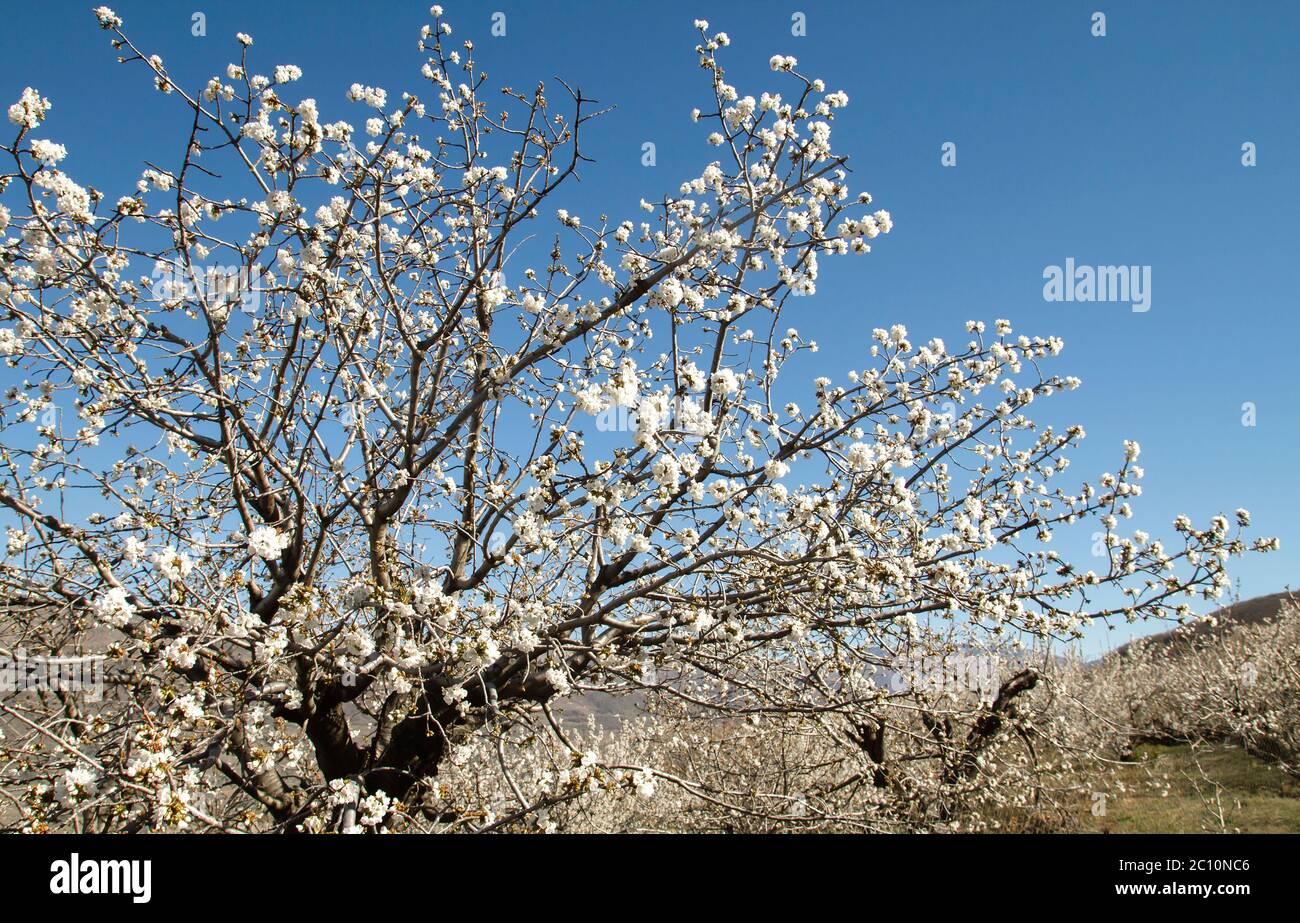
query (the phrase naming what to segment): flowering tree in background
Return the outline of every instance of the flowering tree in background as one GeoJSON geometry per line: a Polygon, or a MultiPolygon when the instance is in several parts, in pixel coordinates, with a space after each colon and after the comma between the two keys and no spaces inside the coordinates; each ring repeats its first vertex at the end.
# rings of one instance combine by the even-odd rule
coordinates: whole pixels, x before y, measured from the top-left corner
{"type": "Polygon", "coordinates": [[[1300,640],[1300,609],[1291,598],[1275,616],[1255,624],[1225,626],[1217,631],[1200,622],[1193,631],[1179,630],[1167,638],[1139,640],[1107,660],[1081,687],[1090,709],[1113,716],[1116,725],[1128,729],[1129,743],[1193,744],[1232,744],[1300,779],[1300,640]]]}
{"type": "MultiPolygon", "coordinates": [[[[488,829],[528,820],[594,789],[652,798],[666,786],[742,814],[755,810],[720,795],[725,783],[578,747],[552,706],[575,691],[649,692],[691,715],[794,720],[825,745],[875,752],[879,710],[897,691],[870,678],[893,660],[1078,633],[1090,619],[1188,615],[1185,596],[1222,590],[1226,558],[1246,549],[1236,524],[1178,522],[1172,544],[1118,531],[1143,477],[1133,442],[1118,469],[1089,484],[1070,478],[1067,453],[1084,431],[1039,428],[1025,415],[1031,402],[1079,383],[1041,370],[1062,342],[971,321],[965,343],[914,342],[902,325],[877,330],[858,370],[796,386],[777,376],[817,347],[788,325],[830,255],[869,252],[892,218],[850,187],[846,159],[831,149],[831,125],[848,98],[803,75],[793,57],[771,59],[781,90],[750,97],[728,84],[717,56],[730,40],[697,22],[708,99],[694,115],[718,158],[631,221],[574,214],[547,204],[581,164],[593,103],[576,90],[488,93],[470,42],[455,50],[438,7],[421,36],[423,91],[392,98],[381,88],[353,85],[345,122],[292,92],[296,66],[257,73],[249,36],[238,35],[239,59],[194,93],[174,84],[162,59],[134,46],[111,9],[95,11],[122,56],[191,116],[182,158],[148,167],[130,194],[109,197],[63,172],[64,147],[44,135],[51,102],[31,87],[10,107],[0,204],[0,351],[14,378],[4,398],[0,501],[10,517],[0,643],[32,653],[107,653],[103,701],[33,692],[4,700],[6,811],[25,829],[488,829]],[[1073,567],[1051,550],[1054,529],[1092,517],[1106,536],[1096,571],[1073,567]],[[534,759],[516,760],[505,751],[546,739],[534,759]]],[[[1002,730],[943,744],[942,717],[920,731],[940,743],[935,785],[969,784],[979,754],[1002,730]]],[[[1033,670],[998,678],[993,697],[966,710],[981,722],[1033,684],[1033,670]]],[[[809,796],[777,792],[764,812],[808,818],[809,796]]]]}

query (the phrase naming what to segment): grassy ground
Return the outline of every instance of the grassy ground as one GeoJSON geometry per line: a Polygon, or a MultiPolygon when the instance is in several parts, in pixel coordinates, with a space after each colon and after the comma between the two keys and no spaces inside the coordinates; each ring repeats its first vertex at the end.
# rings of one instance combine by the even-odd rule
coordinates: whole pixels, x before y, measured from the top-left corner
{"type": "Polygon", "coordinates": [[[1277,769],[1233,746],[1205,747],[1143,745],[1135,750],[1134,764],[1122,767],[1105,799],[1104,814],[1095,815],[1086,807],[1082,830],[1111,833],[1173,833],[1228,832],[1267,833],[1300,832],[1300,784],[1277,769]]]}

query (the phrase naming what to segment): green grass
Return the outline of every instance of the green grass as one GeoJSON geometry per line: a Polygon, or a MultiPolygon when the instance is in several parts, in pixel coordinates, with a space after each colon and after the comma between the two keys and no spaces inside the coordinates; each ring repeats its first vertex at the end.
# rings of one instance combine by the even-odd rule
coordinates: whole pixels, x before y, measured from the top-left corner
{"type": "Polygon", "coordinates": [[[1122,765],[1108,789],[1103,816],[1094,816],[1089,806],[1082,807],[1084,831],[1116,833],[1179,833],[1224,832],[1270,833],[1300,832],[1300,784],[1282,771],[1232,746],[1204,747],[1145,745],[1136,748],[1132,764],[1122,765]]]}

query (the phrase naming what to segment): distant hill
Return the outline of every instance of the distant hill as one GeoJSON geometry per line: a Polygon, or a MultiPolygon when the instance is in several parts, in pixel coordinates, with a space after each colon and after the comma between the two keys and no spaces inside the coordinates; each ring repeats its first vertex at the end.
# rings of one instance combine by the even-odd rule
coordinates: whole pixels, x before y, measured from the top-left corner
{"type": "Polygon", "coordinates": [[[580,726],[586,726],[589,717],[594,719],[597,727],[606,730],[616,730],[627,720],[643,716],[645,698],[643,693],[636,692],[618,695],[602,692],[586,692],[573,695],[562,700],[556,709],[557,716],[562,723],[580,726]]]}
{"type": "MultiPolygon", "coordinates": [[[[1231,630],[1242,625],[1258,624],[1276,617],[1287,602],[1300,603],[1300,592],[1287,590],[1236,602],[1209,613],[1214,623],[1198,622],[1139,639],[1144,644],[1165,647],[1175,642],[1189,641],[1193,643],[1231,630]]],[[[1124,654],[1135,641],[1116,648],[1115,654],[1124,654]]]]}

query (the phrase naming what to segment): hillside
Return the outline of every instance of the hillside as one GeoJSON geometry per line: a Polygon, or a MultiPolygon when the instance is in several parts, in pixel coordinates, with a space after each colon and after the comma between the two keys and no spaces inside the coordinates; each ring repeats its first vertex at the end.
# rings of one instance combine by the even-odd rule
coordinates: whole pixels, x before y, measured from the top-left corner
{"type": "MultiPolygon", "coordinates": [[[[1239,601],[1220,608],[1210,613],[1211,622],[1200,621],[1139,639],[1144,645],[1166,646],[1177,641],[1196,643],[1203,639],[1232,630],[1235,626],[1257,624],[1274,618],[1288,601],[1300,604],[1300,593],[1289,590],[1239,601]]],[[[1129,642],[1117,648],[1115,653],[1122,654],[1135,642],[1129,642]]]]}

